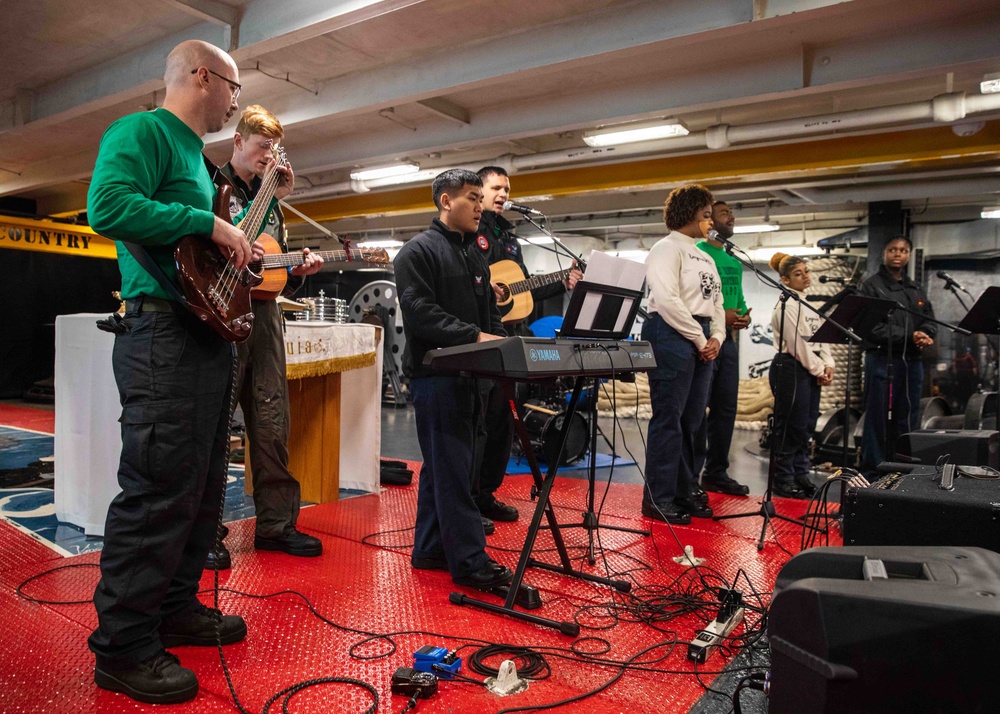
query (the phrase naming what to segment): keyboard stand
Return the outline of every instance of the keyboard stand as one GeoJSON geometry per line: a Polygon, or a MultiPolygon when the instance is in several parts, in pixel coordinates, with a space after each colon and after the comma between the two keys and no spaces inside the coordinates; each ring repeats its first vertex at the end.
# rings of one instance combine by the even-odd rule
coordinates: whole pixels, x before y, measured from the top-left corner
{"type": "Polygon", "coordinates": [[[548,465],[548,471],[543,477],[515,398],[515,379],[498,378],[514,417],[515,429],[529,464],[538,498],[524,544],[504,604],[498,605],[454,592],[450,594],[450,601],[457,605],[466,605],[540,625],[553,628],[568,636],[578,637],[580,627],[575,623],[549,619],[514,609],[526,569],[530,566],[539,568],[599,584],[607,585],[623,593],[631,591],[631,583],[623,580],[614,580],[581,572],[573,568],[561,533],[561,529],[549,499],[568,434],[568,428],[574,417],[586,377],[576,377],[572,394],[559,436],[557,457],[548,465]],[[556,565],[533,559],[532,554],[543,516],[547,519],[561,564],[556,565]]]}

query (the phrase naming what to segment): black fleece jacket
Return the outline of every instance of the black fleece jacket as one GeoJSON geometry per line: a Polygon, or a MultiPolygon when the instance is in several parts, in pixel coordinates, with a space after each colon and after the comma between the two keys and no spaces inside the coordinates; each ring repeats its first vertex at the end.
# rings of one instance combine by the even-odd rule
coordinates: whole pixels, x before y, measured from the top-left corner
{"type": "MultiPolygon", "coordinates": [[[[876,274],[867,278],[859,288],[859,294],[870,297],[892,300],[902,306],[932,319],[934,315],[931,304],[920,287],[904,273],[901,280],[896,280],[883,264],[876,274]]],[[[880,324],[873,329],[876,347],[880,352],[884,352],[891,341],[893,356],[913,357],[919,355],[920,351],[913,342],[912,337],[914,331],[921,331],[934,338],[938,329],[934,322],[925,321],[922,317],[900,310],[894,310],[888,322],[880,324]]]]}
{"type": "Polygon", "coordinates": [[[414,236],[402,247],[394,260],[394,269],[406,343],[403,358],[403,372],[410,378],[443,374],[426,369],[422,365],[425,353],[431,349],[474,343],[482,331],[501,336],[506,335],[489,281],[488,266],[485,259],[467,250],[477,237],[476,233],[462,234],[451,230],[437,218],[427,230],[414,236]]]}

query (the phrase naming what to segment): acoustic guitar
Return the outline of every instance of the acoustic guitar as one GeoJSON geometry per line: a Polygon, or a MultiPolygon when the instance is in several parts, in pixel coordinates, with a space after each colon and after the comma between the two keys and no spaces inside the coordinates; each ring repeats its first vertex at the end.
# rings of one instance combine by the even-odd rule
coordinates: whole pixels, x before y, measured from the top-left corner
{"type": "MultiPolygon", "coordinates": [[[[268,300],[276,298],[282,291],[287,283],[288,267],[303,264],[305,259],[301,252],[291,253],[284,253],[276,239],[265,233],[260,236],[257,241],[264,249],[265,254],[261,260],[250,264],[249,269],[260,273],[262,280],[251,292],[251,298],[259,300],[268,300]]],[[[352,248],[348,250],[312,251],[312,255],[320,256],[326,263],[363,263],[367,265],[387,265],[391,262],[385,249],[377,248],[352,248]]]]}
{"type": "MultiPolygon", "coordinates": [[[[262,278],[248,267],[238,271],[210,239],[204,236],[189,235],[180,239],[174,253],[178,278],[187,301],[184,305],[224,339],[230,342],[242,342],[249,338],[254,318],[250,302],[252,289],[262,282],[262,278]]],[[[257,195],[238,226],[247,236],[252,246],[267,215],[271,200],[281,177],[278,167],[286,165],[285,153],[276,148],[277,158],[264,175],[257,195]]],[[[231,221],[229,210],[232,187],[224,184],[217,189],[213,211],[221,220],[231,221]]]]}
{"type": "Polygon", "coordinates": [[[573,268],[566,269],[552,273],[525,277],[519,264],[511,260],[503,260],[490,265],[490,281],[498,286],[502,293],[502,297],[498,297],[497,301],[503,323],[517,322],[530,316],[534,305],[530,291],[535,288],[564,281],[573,268]]]}

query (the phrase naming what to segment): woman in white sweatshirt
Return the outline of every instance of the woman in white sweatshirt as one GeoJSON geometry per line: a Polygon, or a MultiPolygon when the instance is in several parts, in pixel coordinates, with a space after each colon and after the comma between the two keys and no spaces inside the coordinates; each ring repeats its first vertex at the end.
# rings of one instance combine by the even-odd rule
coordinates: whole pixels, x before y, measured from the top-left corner
{"type": "Polygon", "coordinates": [[[652,416],[648,426],[645,471],[646,484],[642,502],[642,515],[671,523],[686,524],[693,517],[711,517],[713,512],[694,472],[694,440],[705,414],[714,360],[725,337],[725,316],[719,276],[714,261],[695,245],[711,227],[713,195],[700,185],[686,185],[672,190],[665,203],[664,218],[670,233],[653,246],[646,261],[649,290],[648,310],[650,314],[642,328],[642,338],[651,343],[657,366],[649,375],[652,416]]]}
{"type": "MultiPolygon", "coordinates": [[[[774,495],[797,498],[809,498],[817,491],[809,476],[811,465],[808,452],[809,440],[814,430],[819,413],[820,387],[832,383],[834,362],[825,344],[807,342],[825,319],[802,307],[798,301],[789,298],[786,302],[782,326],[782,300],[778,301],[774,309],[771,322],[778,353],[770,368],[769,381],[775,400],[772,442],[776,460],[776,470],[772,491],[774,495]]],[[[808,267],[804,258],[778,253],[771,258],[770,265],[780,276],[782,283],[804,300],[811,281],[808,267]]]]}

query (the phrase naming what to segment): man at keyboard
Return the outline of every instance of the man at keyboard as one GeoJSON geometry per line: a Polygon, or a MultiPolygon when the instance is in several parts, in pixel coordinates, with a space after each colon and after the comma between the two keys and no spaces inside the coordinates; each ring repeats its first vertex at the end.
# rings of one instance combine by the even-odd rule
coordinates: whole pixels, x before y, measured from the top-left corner
{"type": "Polygon", "coordinates": [[[476,425],[482,402],[476,380],[435,371],[421,365],[428,350],[492,340],[506,335],[489,281],[487,261],[468,254],[468,248],[475,239],[482,211],[482,181],[476,173],[455,169],[439,174],[432,183],[433,200],[440,213],[427,230],[411,238],[394,258],[394,269],[406,342],[402,366],[408,378],[423,462],[420,474],[414,543],[410,564],[415,568],[448,570],[455,583],[487,590],[511,582],[512,571],[488,557],[482,520],[470,489],[474,467],[476,425]]]}

